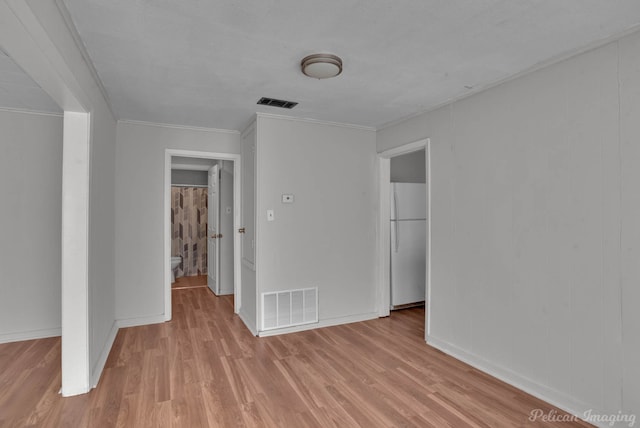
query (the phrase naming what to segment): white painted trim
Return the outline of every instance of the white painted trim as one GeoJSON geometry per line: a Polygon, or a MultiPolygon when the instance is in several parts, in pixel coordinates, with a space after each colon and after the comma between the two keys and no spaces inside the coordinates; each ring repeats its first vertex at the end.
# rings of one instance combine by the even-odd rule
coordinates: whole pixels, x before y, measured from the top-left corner
{"type": "MultiPolygon", "coordinates": [[[[183,157],[198,158],[204,158],[209,159],[220,160],[239,161],[240,154],[225,153],[198,151],[178,149],[165,149],[166,153],[167,153],[171,156],[183,157]]],[[[236,166],[234,163],[234,168],[236,166]]]]}
{"type": "Polygon", "coordinates": [[[20,332],[8,333],[0,334],[0,344],[30,340],[47,338],[52,337],[59,337],[62,333],[61,328],[53,328],[51,329],[43,329],[27,331],[20,332]]]}
{"type": "Polygon", "coordinates": [[[594,414],[607,414],[594,408],[586,404],[574,400],[571,396],[533,381],[514,372],[492,363],[477,355],[468,352],[454,345],[431,336],[427,336],[427,344],[477,369],[511,385],[523,391],[557,407],[579,418],[583,416],[587,410],[592,410],[594,414]]]}
{"type": "Polygon", "coordinates": [[[196,151],[177,149],[165,149],[164,198],[164,294],[164,321],[171,321],[171,269],[170,265],[171,251],[171,226],[170,219],[171,201],[170,197],[171,191],[171,156],[225,160],[232,161],[234,165],[233,174],[234,223],[233,227],[234,231],[234,312],[239,313],[241,305],[242,282],[241,277],[241,260],[240,234],[236,232],[241,226],[241,169],[241,154],[196,151]]]}
{"type": "Polygon", "coordinates": [[[241,235],[238,230],[242,227],[242,215],[241,211],[242,197],[242,177],[241,154],[234,158],[233,169],[233,192],[234,222],[233,226],[234,240],[234,313],[238,314],[241,307],[242,285],[241,276],[242,278],[241,251],[241,235]]]}
{"type": "Polygon", "coordinates": [[[116,325],[119,329],[124,328],[134,327],[148,325],[157,324],[165,322],[165,317],[164,313],[159,315],[149,316],[128,318],[120,319],[116,320],[116,325]]]}
{"type": "MultiPolygon", "coordinates": [[[[379,212],[378,233],[376,238],[377,244],[378,275],[377,282],[377,299],[378,313],[380,317],[389,316],[390,296],[390,257],[388,253],[390,242],[390,217],[389,208],[390,200],[389,196],[391,188],[390,179],[390,158],[418,151],[424,149],[426,158],[426,175],[430,181],[430,139],[426,138],[378,153],[378,179],[379,201],[379,212]]],[[[430,212],[431,187],[428,183],[427,206],[427,270],[426,274],[427,282],[426,300],[427,310],[425,332],[428,331],[431,311],[431,303],[430,299],[431,291],[430,273],[431,267],[431,219],[430,212]]]]}
{"type": "Polygon", "coordinates": [[[262,282],[259,272],[259,263],[261,260],[260,251],[261,247],[259,247],[261,232],[261,223],[258,218],[258,213],[264,212],[258,204],[262,183],[260,179],[260,175],[261,169],[259,159],[259,154],[261,147],[259,144],[260,132],[259,133],[260,125],[259,116],[257,116],[255,123],[255,137],[253,155],[253,162],[254,178],[253,176],[254,191],[253,195],[254,199],[254,214],[253,218],[254,234],[253,261],[253,270],[255,273],[255,318],[254,330],[259,331],[258,323],[262,318],[260,302],[260,293],[262,282]]]}
{"type": "Polygon", "coordinates": [[[150,122],[133,120],[123,119],[119,119],[118,123],[135,125],[144,126],[148,126],[166,128],[182,130],[186,130],[202,132],[220,133],[227,134],[233,134],[237,135],[241,133],[237,130],[233,130],[214,128],[200,127],[183,125],[163,123],[150,122]]]}
{"type": "Polygon", "coordinates": [[[164,218],[163,222],[165,239],[164,240],[163,264],[164,302],[164,321],[170,321],[172,317],[171,292],[171,214],[171,154],[165,150],[165,154],[164,194],[164,201],[163,206],[164,218]]]}
{"type": "Polygon", "coordinates": [[[311,330],[321,328],[358,322],[366,321],[379,318],[378,312],[367,313],[321,320],[317,323],[313,324],[306,324],[298,326],[278,329],[273,329],[259,332],[258,337],[265,337],[311,330]]]}
{"type": "Polygon", "coordinates": [[[291,121],[308,123],[322,125],[331,126],[361,130],[375,132],[377,128],[361,125],[344,123],[328,121],[321,120],[308,118],[302,118],[290,116],[273,114],[267,113],[259,113],[261,112],[255,114],[259,117],[291,121]]]}
{"type": "Polygon", "coordinates": [[[424,149],[428,146],[429,138],[425,138],[409,143],[380,152],[378,154],[379,157],[390,159],[390,158],[410,153],[424,149]]]}
{"type": "Polygon", "coordinates": [[[64,112],[48,112],[35,110],[31,110],[16,108],[4,107],[0,107],[0,111],[3,112],[22,114],[38,115],[43,116],[49,116],[63,118],[64,112]]]}
{"type": "Polygon", "coordinates": [[[427,194],[427,243],[426,241],[427,258],[426,262],[427,270],[426,276],[427,282],[427,290],[426,303],[427,317],[425,321],[425,340],[431,331],[432,300],[431,296],[432,262],[432,197],[431,174],[431,142],[428,138],[425,149],[425,159],[427,194]]]}
{"type": "Polygon", "coordinates": [[[92,371],[91,378],[91,388],[95,388],[99,381],[110,352],[114,342],[119,329],[116,321],[114,321],[112,326],[99,357],[92,371]]]}
{"type": "Polygon", "coordinates": [[[90,152],[91,130],[89,113],[64,112],[62,199],[62,281],[62,396],[68,396],[88,392],[90,387],[89,288],[88,284],[89,212],[90,152]]]}

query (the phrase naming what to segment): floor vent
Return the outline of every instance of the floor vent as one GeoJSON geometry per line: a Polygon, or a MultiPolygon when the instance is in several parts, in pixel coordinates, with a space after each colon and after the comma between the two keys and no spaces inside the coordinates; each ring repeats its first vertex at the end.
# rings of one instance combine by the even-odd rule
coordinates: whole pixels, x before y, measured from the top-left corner
{"type": "Polygon", "coordinates": [[[289,101],[270,98],[263,97],[256,103],[259,105],[265,105],[274,107],[278,107],[282,108],[291,109],[297,105],[299,103],[295,102],[289,101]]]}
{"type": "Polygon", "coordinates": [[[317,287],[310,288],[275,292],[262,293],[262,330],[269,330],[318,322],[318,310],[317,287]]]}

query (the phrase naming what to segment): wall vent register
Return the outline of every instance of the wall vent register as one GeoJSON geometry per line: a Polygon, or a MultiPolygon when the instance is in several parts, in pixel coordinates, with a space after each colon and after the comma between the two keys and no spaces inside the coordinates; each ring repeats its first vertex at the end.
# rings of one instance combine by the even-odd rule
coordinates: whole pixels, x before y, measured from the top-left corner
{"type": "Polygon", "coordinates": [[[318,322],[318,308],[317,287],[283,291],[262,293],[262,330],[268,330],[318,322]]]}

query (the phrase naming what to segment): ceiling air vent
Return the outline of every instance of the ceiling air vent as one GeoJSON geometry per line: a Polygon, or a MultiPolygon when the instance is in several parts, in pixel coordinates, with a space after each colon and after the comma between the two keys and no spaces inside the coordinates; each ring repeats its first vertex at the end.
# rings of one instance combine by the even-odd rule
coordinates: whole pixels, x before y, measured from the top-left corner
{"type": "Polygon", "coordinates": [[[270,98],[263,97],[256,103],[259,105],[265,105],[274,107],[278,107],[282,108],[291,109],[297,105],[299,103],[295,102],[289,101],[270,98]]]}

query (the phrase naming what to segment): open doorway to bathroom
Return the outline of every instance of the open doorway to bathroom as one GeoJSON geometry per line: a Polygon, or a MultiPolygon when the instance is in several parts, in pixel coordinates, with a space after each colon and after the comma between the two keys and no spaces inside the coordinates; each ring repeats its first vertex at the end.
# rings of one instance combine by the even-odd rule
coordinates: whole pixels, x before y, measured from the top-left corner
{"type": "Polygon", "coordinates": [[[219,162],[213,159],[188,158],[184,157],[172,157],[171,164],[171,269],[172,289],[207,287],[208,263],[207,243],[208,195],[208,170],[219,162]]]}
{"type": "Polygon", "coordinates": [[[209,153],[178,150],[167,150],[165,168],[165,268],[165,288],[165,310],[170,314],[171,291],[177,289],[207,287],[217,296],[234,295],[234,307],[238,310],[240,288],[239,267],[239,239],[235,231],[239,229],[240,209],[240,170],[239,155],[209,153]]]}

